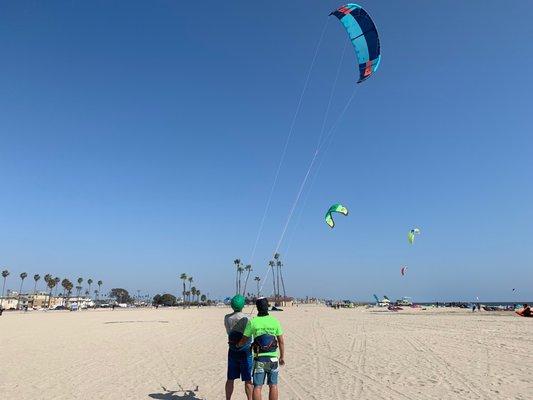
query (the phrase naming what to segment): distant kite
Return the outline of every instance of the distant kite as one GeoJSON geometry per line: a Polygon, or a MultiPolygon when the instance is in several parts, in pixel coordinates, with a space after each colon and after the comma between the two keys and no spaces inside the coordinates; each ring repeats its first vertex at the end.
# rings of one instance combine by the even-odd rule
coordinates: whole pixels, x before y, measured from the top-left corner
{"type": "Polygon", "coordinates": [[[325,216],[325,221],[332,229],[335,225],[333,218],[332,213],[339,213],[344,215],[348,215],[348,209],[342,205],[340,204],[333,204],[328,210],[325,216]]]}
{"type": "Polygon", "coordinates": [[[413,228],[415,229],[411,229],[408,234],[408,240],[410,244],[413,244],[415,239],[415,235],[419,235],[420,233],[420,229],[418,228],[413,228]]]}
{"type": "Polygon", "coordinates": [[[408,268],[409,267],[405,266],[401,268],[401,276],[404,276],[406,273],[408,268]]]}

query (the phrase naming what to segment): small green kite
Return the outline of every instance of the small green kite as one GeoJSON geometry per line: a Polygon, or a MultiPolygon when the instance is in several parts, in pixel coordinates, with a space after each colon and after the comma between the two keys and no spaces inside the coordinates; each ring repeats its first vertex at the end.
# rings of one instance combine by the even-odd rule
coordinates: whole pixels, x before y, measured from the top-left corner
{"type": "Polygon", "coordinates": [[[420,229],[418,228],[413,228],[415,229],[411,229],[408,234],[408,240],[410,244],[413,244],[415,239],[415,235],[419,235],[420,233],[420,229]]]}
{"type": "Polygon", "coordinates": [[[329,228],[333,228],[335,225],[333,218],[332,213],[337,212],[335,213],[340,213],[344,215],[348,215],[348,209],[342,205],[340,204],[335,204],[330,207],[325,216],[325,222],[331,227],[329,228]]]}

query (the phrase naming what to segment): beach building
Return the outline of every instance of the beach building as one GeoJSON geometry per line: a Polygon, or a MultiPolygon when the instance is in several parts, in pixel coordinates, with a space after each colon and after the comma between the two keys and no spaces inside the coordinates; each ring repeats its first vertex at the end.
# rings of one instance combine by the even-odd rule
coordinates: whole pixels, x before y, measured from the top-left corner
{"type": "Polygon", "coordinates": [[[54,309],[60,307],[70,308],[74,303],[81,308],[89,308],[94,307],[95,303],[90,297],[72,297],[68,298],[61,296],[50,296],[49,293],[44,292],[40,292],[29,294],[21,294],[20,296],[15,292],[10,292],[10,294],[2,298],[0,303],[4,309],[8,310],[23,309],[27,306],[30,309],[38,310],[39,309],[54,309]]]}
{"type": "Polygon", "coordinates": [[[59,307],[64,307],[66,306],[66,302],[65,298],[58,296],[52,296],[50,299],[50,304],[49,308],[52,309],[59,307]]]}
{"type": "Polygon", "coordinates": [[[66,307],[70,309],[75,308],[82,309],[93,308],[95,305],[94,301],[90,298],[86,297],[69,297],[71,298],[66,299],[66,307]]]}
{"type": "Polygon", "coordinates": [[[31,294],[27,295],[28,303],[28,308],[38,309],[47,308],[48,306],[48,301],[49,297],[48,293],[42,292],[38,292],[31,294]]]}
{"type": "Polygon", "coordinates": [[[17,296],[7,295],[9,296],[1,297],[0,300],[0,305],[3,309],[8,310],[14,310],[17,308],[18,298],[17,296]]]}
{"type": "Polygon", "coordinates": [[[290,297],[286,297],[280,296],[282,297],[278,297],[270,296],[272,297],[268,297],[268,300],[271,305],[284,306],[282,307],[293,306],[294,302],[294,298],[290,297]]]}

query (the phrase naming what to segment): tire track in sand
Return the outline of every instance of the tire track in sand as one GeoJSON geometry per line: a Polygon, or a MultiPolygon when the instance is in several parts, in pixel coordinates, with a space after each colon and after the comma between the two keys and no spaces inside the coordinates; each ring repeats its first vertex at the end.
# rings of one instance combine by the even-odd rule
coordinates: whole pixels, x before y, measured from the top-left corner
{"type": "MultiPolygon", "coordinates": [[[[383,382],[367,374],[364,369],[364,365],[366,358],[366,332],[363,340],[359,345],[363,349],[358,357],[358,362],[354,371],[354,366],[327,355],[315,353],[315,357],[321,366],[324,361],[330,370],[339,371],[352,371],[360,373],[348,377],[354,379],[358,384],[352,387],[353,392],[361,396],[364,387],[370,393],[373,400],[377,399],[390,400],[392,397],[412,400],[398,391],[390,387],[384,385],[383,382]],[[373,389],[369,385],[365,385],[365,379],[375,383],[381,388],[388,392],[387,396],[373,389]]],[[[286,330],[292,337],[305,346],[313,345],[311,341],[294,332],[286,330]]],[[[340,383],[338,378],[335,379],[336,386],[345,387],[347,381],[343,379],[340,383]]],[[[343,400],[347,398],[353,398],[353,395],[343,396],[337,393],[335,399],[343,400]]],[[[314,326],[312,332],[315,342],[319,340],[314,326]]],[[[316,398],[314,395],[306,390],[312,398],[316,398]]],[[[320,399],[325,398],[321,395],[320,399]]],[[[327,397],[332,399],[334,397],[327,397]]]]}
{"type": "MultiPolygon", "coordinates": [[[[481,388],[480,388],[472,382],[464,378],[460,373],[456,372],[452,365],[428,346],[414,337],[404,339],[408,343],[432,365],[436,362],[442,366],[447,374],[454,376],[456,380],[470,392],[480,399],[488,399],[492,396],[481,388]]],[[[453,383],[449,382],[450,386],[453,387],[453,383]]]]}
{"type": "MultiPolygon", "coordinates": [[[[318,318],[316,318],[314,326],[313,324],[313,329],[318,347],[320,349],[326,349],[328,354],[333,354],[333,351],[329,341],[327,340],[325,331],[318,318]]],[[[336,399],[341,399],[344,398],[340,395],[339,390],[340,383],[339,378],[339,373],[338,369],[328,368],[326,370],[327,374],[328,372],[329,379],[333,384],[333,391],[336,399]]],[[[317,358],[320,359],[319,354],[321,353],[317,353],[317,358]]]]}

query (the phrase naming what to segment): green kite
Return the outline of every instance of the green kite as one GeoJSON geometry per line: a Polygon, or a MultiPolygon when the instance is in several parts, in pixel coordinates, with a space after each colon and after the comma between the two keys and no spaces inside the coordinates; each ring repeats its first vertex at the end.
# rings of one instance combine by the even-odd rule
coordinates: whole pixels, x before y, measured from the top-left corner
{"type": "Polygon", "coordinates": [[[337,212],[335,213],[340,213],[344,215],[348,215],[348,209],[342,205],[340,204],[335,204],[330,207],[325,216],[325,222],[331,227],[329,228],[333,228],[335,225],[333,218],[332,213],[337,212]]]}
{"type": "Polygon", "coordinates": [[[418,228],[413,228],[415,229],[411,229],[408,234],[408,240],[410,244],[413,244],[415,239],[415,235],[419,235],[420,233],[420,229],[418,228]]]}

